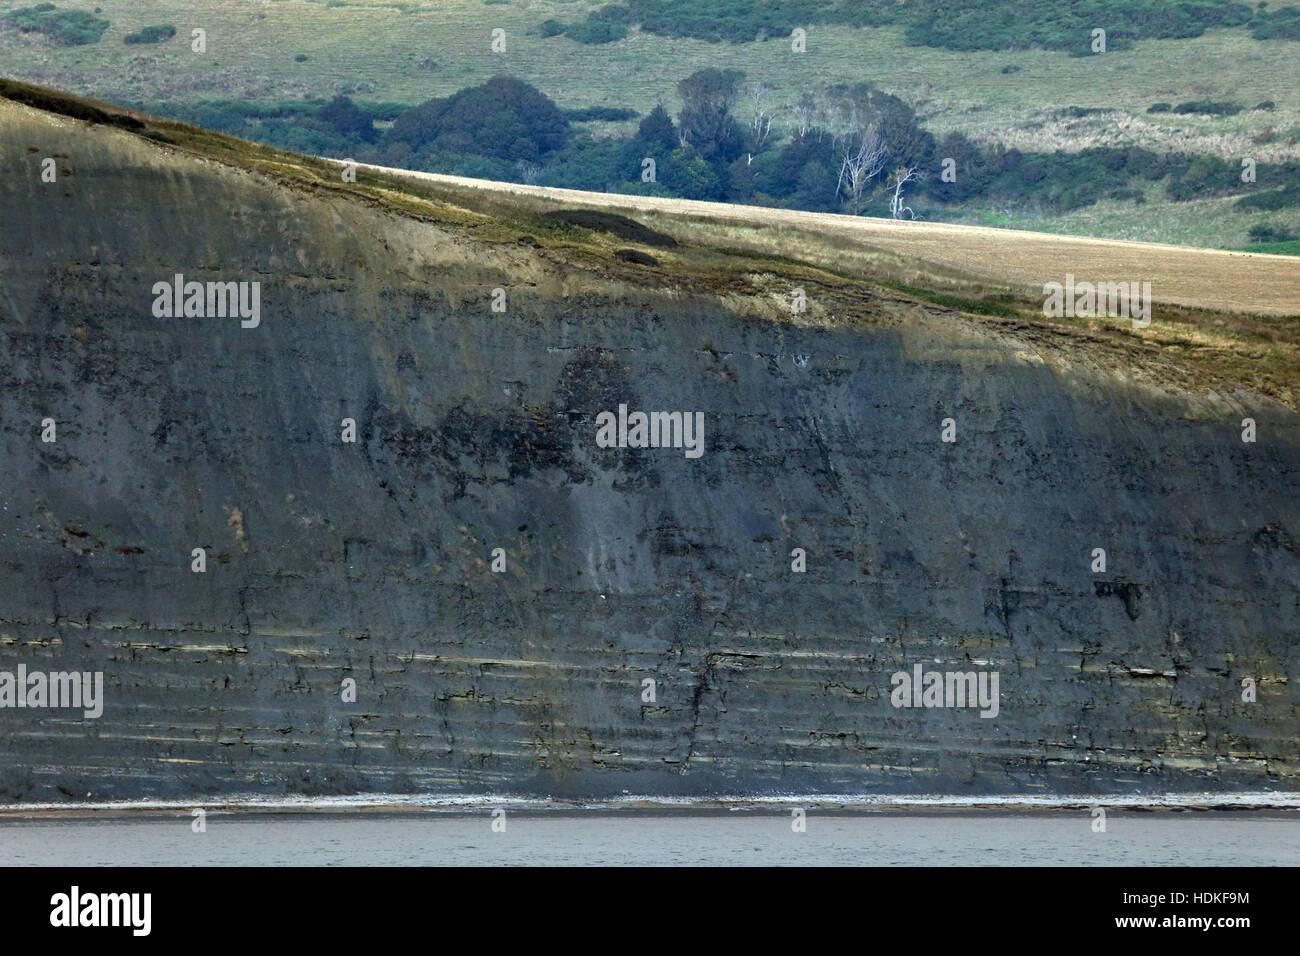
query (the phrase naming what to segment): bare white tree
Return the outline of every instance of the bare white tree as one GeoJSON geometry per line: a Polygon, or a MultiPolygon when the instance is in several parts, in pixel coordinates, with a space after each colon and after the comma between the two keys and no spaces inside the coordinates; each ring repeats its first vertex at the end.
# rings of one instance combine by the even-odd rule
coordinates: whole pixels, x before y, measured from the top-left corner
{"type": "Polygon", "coordinates": [[[842,191],[848,196],[851,215],[859,215],[863,205],[862,197],[868,183],[882,171],[887,161],[887,146],[874,127],[853,131],[838,138],[838,156],[841,161],[836,189],[837,196],[842,191]]]}
{"type": "Polygon", "coordinates": [[[916,167],[901,166],[894,170],[886,184],[886,189],[891,190],[890,207],[892,217],[897,220],[906,219],[917,219],[916,215],[910,207],[904,205],[904,187],[909,183],[919,181],[925,175],[916,167]]]}
{"type": "Polygon", "coordinates": [[[775,114],[775,110],[770,107],[768,101],[773,88],[762,82],[752,84],[748,91],[752,107],[752,113],[749,125],[754,137],[755,143],[760,148],[769,135],[775,114]]]}
{"type": "Polygon", "coordinates": [[[793,108],[795,119],[795,131],[798,139],[803,139],[812,126],[818,111],[818,106],[815,98],[811,92],[806,91],[801,94],[799,99],[793,108]]]}
{"type": "Polygon", "coordinates": [[[524,183],[530,185],[534,184],[542,169],[540,165],[534,162],[523,160],[517,162],[516,166],[524,183]]]}

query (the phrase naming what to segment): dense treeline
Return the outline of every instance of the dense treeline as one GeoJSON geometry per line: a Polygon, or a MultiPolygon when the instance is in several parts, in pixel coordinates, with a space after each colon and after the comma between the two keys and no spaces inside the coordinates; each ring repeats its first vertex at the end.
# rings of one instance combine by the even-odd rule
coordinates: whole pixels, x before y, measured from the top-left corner
{"type": "Polygon", "coordinates": [[[596,44],[622,39],[631,25],[661,36],[744,43],[766,37],[789,36],[794,29],[823,24],[840,24],[860,27],[902,25],[908,44],[963,50],[1006,50],[1039,47],[1085,55],[1091,53],[1092,29],[1105,28],[1108,49],[1122,49],[1138,39],[1198,37],[1212,27],[1247,27],[1256,39],[1300,39],[1300,9],[1290,7],[1269,13],[1266,3],[1253,8],[1234,0],[1022,0],[987,0],[977,5],[938,0],[752,0],[624,0],[593,11],[585,20],[567,23],[552,19],[540,25],[542,36],[565,35],[581,43],[596,44]]]}
{"type": "MultiPolygon", "coordinates": [[[[608,109],[565,111],[528,83],[508,75],[408,109],[398,104],[358,103],[343,95],[326,102],[271,104],[211,103],[191,109],[182,118],[229,133],[300,151],[417,169],[554,186],[881,216],[937,218],[945,207],[992,200],[1046,213],[1065,212],[1108,199],[1142,203],[1154,189],[1173,201],[1235,194],[1242,209],[1269,211],[1300,205],[1300,187],[1270,188],[1300,178],[1300,163],[1257,166],[1255,185],[1241,181],[1241,166],[1210,156],[1171,155],[1138,148],[1091,148],[1076,152],[1029,153],[997,146],[979,146],[957,132],[936,139],[904,100],[866,84],[840,84],[781,107],[787,125],[773,129],[777,108],[772,89],[747,82],[738,70],[703,69],[682,80],[676,89],[683,106],[675,118],[662,104],[643,117],[631,135],[599,137],[574,124],[592,120],[626,119],[631,111],[608,109]]],[[[1076,116],[1095,111],[1066,108],[1061,115],[1076,116]]]]}

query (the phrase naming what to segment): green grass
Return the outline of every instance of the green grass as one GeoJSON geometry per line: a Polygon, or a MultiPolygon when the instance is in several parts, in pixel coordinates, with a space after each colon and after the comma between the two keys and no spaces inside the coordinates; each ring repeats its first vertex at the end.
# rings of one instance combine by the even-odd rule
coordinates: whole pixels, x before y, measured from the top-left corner
{"type": "Polygon", "coordinates": [[[878,279],[879,284],[892,288],[928,302],[969,313],[1013,318],[1022,315],[1022,310],[1015,307],[1016,298],[1008,294],[1003,294],[987,298],[976,298],[968,296],[961,296],[918,287],[904,283],[878,279]]]}
{"type": "Polygon", "coordinates": [[[1146,186],[1147,201],[1143,203],[1104,199],[1091,206],[1060,214],[1025,212],[1016,213],[999,206],[971,203],[959,210],[917,208],[933,220],[994,227],[1023,229],[1060,234],[1161,243],[1208,248],[1244,248],[1250,243],[1249,228],[1264,221],[1300,234],[1300,208],[1295,207],[1268,214],[1236,208],[1234,197],[1201,199],[1175,203],[1164,200],[1162,183],[1146,186]]]}
{"type": "Polygon", "coordinates": [[[1239,248],[1243,251],[1284,255],[1300,255],[1300,240],[1249,244],[1239,248]]]}

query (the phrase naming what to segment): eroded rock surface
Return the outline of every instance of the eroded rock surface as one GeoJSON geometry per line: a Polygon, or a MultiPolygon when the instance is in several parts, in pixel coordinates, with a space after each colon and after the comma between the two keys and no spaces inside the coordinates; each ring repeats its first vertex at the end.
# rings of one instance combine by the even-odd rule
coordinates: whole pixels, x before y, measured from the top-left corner
{"type": "Polygon", "coordinates": [[[452,791],[564,795],[809,792],[1045,793],[1297,789],[1299,720],[1293,675],[1300,660],[1300,421],[1267,402],[1154,391],[1107,369],[1058,364],[934,307],[864,301],[877,326],[781,322],[757,305],[683,293],[660,268],[639,284],[568,263],[529,243],[483,243],[339,194],[303,191],[114,131],[0,103],[0,505],[0,666],[104,672],[106,701],[97,721],[61,710],[0,709],[0,799],[14,801],[267,792],[452,791]],[[230,318],[154,318],[150,287],[174,276],[261,282],[261,325],[249,330],[230,318]],[[595,417],[618,407],[704,412],[706,453],[596,447],[595,417]],[[889,675],[914,666],[1000,673],[1000,712],[892,707],[889,675]],[[58,152],[71,173],[41,184],[38,158],[58,152]],[[1240,441],[1242,417],[1258,420],[1258,442],[1240,441]],[[491,289],[508,290],[507,312],[490,311],[491,289]],[[340,442],[342,419],[356,419],[358,442],[340,442]],[[191,549],[206,548],[207,572],[191,572],[191,549]],[[806,549],[807,573],[791,573],[792,549],[806,549]],[[56,419],[58,442],[42,443],[40,422],[56,419]],[[1107,572],[1090,571],[1093,548],[1107,550],[1107,572]],[[940,442],[940,421],[952,417],[958,441],[940,442]],[[357,703],[339,699],[343,679],[356,679],[357,703]],[[1257,702],[1242,702],[1242,678],[1257,681],[1257,702]],[[504,548],[507,571],[490,570],[494,548],[504,548]],[[644,678],[656,680],[655,702],[642,701],[644,678]]]}

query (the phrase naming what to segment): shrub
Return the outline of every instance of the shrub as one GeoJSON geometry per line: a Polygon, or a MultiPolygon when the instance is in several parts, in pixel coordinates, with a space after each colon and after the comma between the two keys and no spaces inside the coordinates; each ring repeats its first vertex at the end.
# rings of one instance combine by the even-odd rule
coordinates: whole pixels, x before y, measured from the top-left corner
{"type": "Polygon", "coordinates": [[[646,253],[630,248],[623,248],[615,251],[614,255],[621,260],[648,266],[655,266],[659,265],[658,260],[646,253]]]}
{"type": "Polygon", "coordinates": [[[1234,204],[1236,208],[1272,211],[1300,204],[1300,185],[1293,185],[1276,190],[1261,191],[1252,193],[1240,199],[1234,204]]]}
{"type": "Polygon", "coordinates": [[[1253,38],[1261,40],[1270,39],[1300,40],[1300,8],[1290,7],[1267,13],[1262,11],[1258,12],[1254,20],[1253,38]]]}
{"type": "Polygon", "coordinates": [[[1202,101],[1191,101],[1179,104],[1174,109],[1174,113],[1185,114],[1201,114],[1225,116],[1235,115],[1245,109],[1240,105],[1228,102],[1202,101]]]}
{"type": "Polygon", "coordinates": [[[675,248],[678,244],[672,236],[657,231],[637,221],[621,215],[597,210],[562,210],[549,211],[543,214],[543,219],[610,233],[619,238],[655,247],[666,248],[675,248]]]}
{"type": "Polygon", "coordinates": [[[565,29],[565,35],[576,41],[585,45],[597,45],[617,41],[627,37],[627,28],[624,24],[600,20],[590,20],[568,25],[565,29]]]}
{"type": "Polygon", "coordinates": [[[172,25],[156,25],[144,27],[136,33],[125,35],[124,44],[149,44],[161,42],[176,36],[176,28],[172,25]]]}
{"type": "Polygon", "coordinates": [[[1172,109],[1172,104],[1165,102],[1161,102],[1150,105],[1146,112],[1149,113],[1155,113],[1170,112],[1172,109]]]}
{"type": "Polygon", "coordinates": [[[43,3],[32,7],[16,9],[5,15],[3,19],[11,22],[22,32],[36,32],[47,36],[53,43],[64,46],[85,45],[97,42],[110,24],[109,20],[100,18],[88,12],[78,10],[58,11],[53,3],[43,3]]]}
{"type": "Polygon", "coordinates": [[[633,13],[629,7],[618,4],[610,4],[589,14],[589,19],[617,23],[627,23],[633,20],[633,13]]]}
{"type": "Polygon", "coordinates": [[[42,19],[57,9],[53,3],[42,3],[31,7],[16,9],[5,15],[4,19],[12,21],[22,33],[39,30],[38,25],[42,19]]]}
{"type": "Polygon", "coordinates": [[[1283,227],[1267,224],[1258,224],[1250,227],[1249,236],[1252,242],[1260,243],[1271,242],[1284,242],[1296,240],[1298,236],[1283,227]]]}

